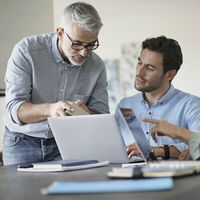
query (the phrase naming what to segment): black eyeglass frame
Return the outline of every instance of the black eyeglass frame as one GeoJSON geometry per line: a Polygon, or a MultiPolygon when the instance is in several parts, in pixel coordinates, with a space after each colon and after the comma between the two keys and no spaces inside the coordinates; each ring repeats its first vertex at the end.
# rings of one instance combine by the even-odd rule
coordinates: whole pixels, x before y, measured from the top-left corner
{"type": "Polygon", "coordinates": [[[98,39],[95,41],[91,43],[85,45],[78,42],[79,41],[74,41],[65,31],[65,33],[69,39],[71,43],[71,48],[75,50],[83,50],[85,48],[89,51],[91,51],[97,49],[99,47],[99,43],[98,39]]]}

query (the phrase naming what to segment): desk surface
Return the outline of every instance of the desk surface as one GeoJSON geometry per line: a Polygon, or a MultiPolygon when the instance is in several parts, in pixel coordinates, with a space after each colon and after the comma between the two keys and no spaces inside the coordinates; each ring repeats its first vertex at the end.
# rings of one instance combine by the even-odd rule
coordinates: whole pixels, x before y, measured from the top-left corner
{"type": "Polygon", "coordinates": [[[108,180],[106,174],[110,170],[112,166],[75,171],[68,172],[50,173],[25,173],[16,171],[16,166],[10,166],[8,167],[0,167],[0,199],[5,200],[39,200],[43,199],[58,200],[65,200],[70,199],[83,200],[85,199],[90,200],[114,199],[112,200],[140,199],[157,200],[155,199],[164,200],[173,200],[182,199],[180,200],[190,199],[194,200],[196,199],[200,199],[200,175],[190,176],[182,178],[176,178],[174,182],[174,189],[170,191],[148,192],[122,193],[99,194],[69,195],[44,196],[40,194],[40,189],[49,185],[54,181],[93,181],[108,180]]]}

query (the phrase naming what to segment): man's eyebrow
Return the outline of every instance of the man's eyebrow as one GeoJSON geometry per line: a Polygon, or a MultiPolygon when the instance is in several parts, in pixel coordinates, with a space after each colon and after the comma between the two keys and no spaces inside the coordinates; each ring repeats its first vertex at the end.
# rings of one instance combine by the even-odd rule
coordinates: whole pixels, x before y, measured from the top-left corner
{"type": "MultiPolygon", "coordinates": [[[[148,64],[145,64],[145,66],[150,66],[156,69],[158,68],[154,65],[150,64],[146,63],[148,64]]],[[[142,61],[140,57],[138,57],[138,61],[141,61],[142,63],[142,61]]]]}

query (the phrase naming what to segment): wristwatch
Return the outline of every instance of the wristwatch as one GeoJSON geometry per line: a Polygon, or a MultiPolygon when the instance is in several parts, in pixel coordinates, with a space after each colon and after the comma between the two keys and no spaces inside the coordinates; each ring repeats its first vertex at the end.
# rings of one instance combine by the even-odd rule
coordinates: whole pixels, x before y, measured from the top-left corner
{"type": "Polygon", "coordinates": [[[170,152],[169,145],[165,144],[166,145],[161,146],[164,150],[164,159],[167,160],[170,158],[170,152]]]}

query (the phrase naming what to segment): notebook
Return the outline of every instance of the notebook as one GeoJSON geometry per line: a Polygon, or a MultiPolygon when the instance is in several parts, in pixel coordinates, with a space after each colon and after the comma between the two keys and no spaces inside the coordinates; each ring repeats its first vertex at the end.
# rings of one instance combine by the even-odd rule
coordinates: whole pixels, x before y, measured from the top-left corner
{"type": "Polygon", "coordinates": [[[169,190],[173,189],[173,182],[172,178],[154,178],[152,179],[128,180],[117,180],[103,181],[81,182],[60,182],[58,181],[53,183],[47,187],[41,189],[41,193],[45,195],[66,194],[78,194],[99,193],[103,193],[124,192],[129,192],[150,191],[169,190]]]}
{"type": "MultiPolygon", "coordinates": [[[[126,145],[126,137],[133,141],[137,142],[138,138],[134,138],[134,136],[129,128],[127,123],[120,110],[118,108],[115,114],[109,114],[87,115],[64,117],[51,117],[47,119],[51,128],[54,136],[62,157],[62,159],[66,160],[81,159],[79,160],[90,159],[96,159],[100,161],[108,161],[111,163],[129,163],[129,159],[127,153],[125,149],[126,145]]],[[[146,162],[147,153],[142,149],[140,149],[142,157],[146,162]]],[[[148,142],[147,138],[145,137],[147,141],[148,142]]]]}
{"type": "Polygon", "coordinates": [[[195,174],[200,173],[200,161],[189,161],[173,160],[171,161],[158,161],[150,162],[146,165],[142,167],[134,167],[130,168],[130,167],[123,168],[117,167],[113,167],[112,170],[107,173],[108,177],[113,178],[141,178],[162,177],[175,177],[186,176],[195,174]]]}
{"type": "Polygon", "coordinates": [[[24,164],[19,164],[17,170],[21,172],[62,172],[67,171],[78,170],[94,168],[105,166],[109,164],[109,161],[99,162],[97,161],[99,160],[81,160],[83,161],[77,160],[64,160],[60,161],[44,162],[40,163],[24,164]]]}

